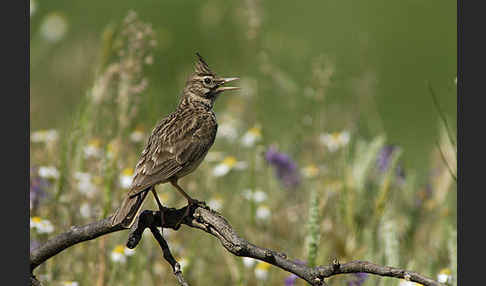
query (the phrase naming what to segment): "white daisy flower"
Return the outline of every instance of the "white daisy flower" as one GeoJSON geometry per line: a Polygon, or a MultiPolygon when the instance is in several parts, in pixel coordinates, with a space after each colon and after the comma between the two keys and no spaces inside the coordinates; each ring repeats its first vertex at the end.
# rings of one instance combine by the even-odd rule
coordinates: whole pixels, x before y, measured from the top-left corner
{"type": "Polygon", "coordinates": [[[262,220],[266,220],[271,216],[271,212],[269,207],[265,205],[260,205],[256,210],[256,218],[262,220]]]}
{"type": "Polygon", "coordinates": [[[247,168],[247,163],[242,161],[237,161],[236,157],[230,156],[228,156],[224,158],[222,162],[215,166],[213,170],[213,175],[217,177],[223,176],[233,169],[240,170],[247,168]]]}
{"type": "Polygon", "coordinates": [[[53,43],[58,41],[62,39],[66,33],[68,28],[68,24],[65,16],[56,12],[54,12],[47,15],[41,24],[40,31],[41,35],[48,41],[53,43]]]}
{"type": "Polygon", "coordinates": [[[113,262],[118,263],[124,263],[126,262],[125,247],[126,246],[121,245],[117,245],[112,251],[110,257],[113,262]]]}
{"type": "Polygon", "coordinates": [[[48,130],[39,130],[32,133],[30,138],[32,142],[37,143],[46,143],[46,144],[54,142],[58,140],[59,136],[58,131],[54,129],[50,129],[48,130]]]}
{"type": "Polygon", "coordinates": [[[40,219],[42,218],[35,216],[37,217],[34,217],[30,218],[30,228],[32,228],[38,232],[39,233],[51,233],[54,231],[54,227],[50,221],[48,220],[40,219]]]}
{"type": "Polygon", "coordinates": [[[244,266],[248,268],[251,268],[257,261],[256,259],[249,257],[244,257],[242,258],[244,266]]]}
{"type": "Polygon", "coordinates": [[[208,205],[210,208],[216,211],[220,211],[222,209],[223,205],[223,199],[219,197],[217,197],[209,200],[208,205]]]}
{"type": "Polygon", "coordinates": [[[92,176],[90,173],[80,172],[74,172],[74,177],[77,181],[77,190],[89,197],[93,197],[96,192],[97,192],[97,188],[95,184],[93,183],[92,176]]]}
{"type": "Polygon", "coordinates": [[[255,268],[255,277],[260,280],[266,280],[268,276],[268,271],[271,265],[268,263],[261,261],[260,260],[255,268]]]}
{"type": "Polygon", "coordinates": [[[130,138],[133,142],[137,143],[142,142],[145,138],[145,133],[142,127],[138,127],[130,134],[130,138]]]}
{"type": "Polygon", "coordinates": [[[120,186],[123,188],[128,189],[131,185],[134,175],[134,170],[131,168],[125,168],[122,172],[119,179],[120,186]]]}
{"type": "Polygon", "coordinates": [[[87,145],[83,149],[85,157],[88,158],[92,157],[97,158],[101,157],[103,155],[103,151],[101,148],[101,142],[100,140],[95,138],[95,139],[90,140],[87,145]]]}
{"type": "Polygon", "coordinates": [[[258,190],[253,193],[253,199],[256,203],[260,203],[266,200],[267,198],[267,194],[264,192],[260,190],[258,190]]]}
{"type": "Polygon", "coordinates": [[[241,142],[243,146],[247,147],[251,147],[253,146],[262,139],[261,130],[259,127],[253,127],[246,132],[241,139],[241,142]]]}
{"type": "Polygon", "coordinates": [[[320,135],[319,139],[322,144],[324,144],[328,148],[330,152],[334,152],[336,151],[340,148],[345,146],[349,143],[350,139],[350,135],[348,131],[341,131],[343,132],[325,133],[320,135]]]}
{"type": "Polygon", "coordinates": [[[451,270],[447,268],[443,269],[442,269],[437,276],[437,278],[438,282],[446,284],[448,284],[452,283],[452,279],[451,270]]]}
{"type": "Polygon", "coordinates": [[[40,177],[48,179],[58,179],[60,175],[60,174],[56,167],[52,166],[40,166],[38,170],[38,173],[40,177]]]}

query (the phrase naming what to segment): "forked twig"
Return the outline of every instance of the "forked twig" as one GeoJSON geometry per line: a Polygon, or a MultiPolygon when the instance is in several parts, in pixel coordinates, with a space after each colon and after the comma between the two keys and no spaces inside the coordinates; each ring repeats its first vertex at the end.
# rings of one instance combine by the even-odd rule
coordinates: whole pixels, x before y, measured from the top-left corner
{"type": "MultiPolygon", "coordinates": [[[[212,210],[198,206],[190,211],[190,216],[184,219],[183,224],[193,228],[202,230],[216,237],[225,249],[235,255],[243,257],[251,257],[266,262],[298,276],[306,281],[311,285],[326,285],[324,279],[340,274],[355,273],[363,272],[377,275],[404,279],[422,284],[426,286],[441,286],[442,284],[419,273],[398,268],[378,265],[365,261],[353,261],[341,264],[335,260],[330,266],[309,267],[298,263],[288,258],[286,254],[254,245],[238,235],[224,217],[212,210]]],[[[38,248],[31,251],[31,279],[34,269],[51,257],[65,249],[78,243],[95,238],[99,236],[124,229],[118,226],[111,226],[111,217],[83,226],[73,227],[68,231],[52,238],[38,248]]],[[[133,248],[141,241],[143,230],[148,227],[161,246],[164,257],[171,265],[177,279],[181,285],[187,285],[180,271],[180,267],[173,257],[165,240],[156,227],[161,227],[160,211],[145,210],[140,215],[137,221],[130,230],[126,247],[133,248]]],[[[164,209],[164,223],[163,228],[175,228],[185,213],[186,207],[179,209],[164,209]]]]}

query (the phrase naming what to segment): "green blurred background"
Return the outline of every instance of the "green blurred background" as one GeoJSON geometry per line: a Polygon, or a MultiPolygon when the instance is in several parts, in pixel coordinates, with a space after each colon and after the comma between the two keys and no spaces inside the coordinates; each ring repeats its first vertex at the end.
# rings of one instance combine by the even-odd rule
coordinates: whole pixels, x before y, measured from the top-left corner
{"type": "MultiPolygon", "coordinates": [[[[182,187],[195,198],[219,205],[218,209],[240,234],[255,244],[286,252],[290,258],[304,260],[310,265],[326,265],[333,256],[344,262],[359,259],[419,272],[434,279],[446,274],[450,285],[456,285],[456,149],[453,137],[456,133],[456,1],[269,1],[255,0],[233,1],[47,1],[31,0],[30,73],[30,96],[31,158],[30,181],[31,250],[74,225],[83,225],[110,215],[118,207],[132,180],[133,170],[148,134],[158,120],[174,110],[187,77],[192,71],[196,51],[201,53],[214,71],[223,76],[240,76],[241,91],[224,93],[214,105],[219,125],[218,136],[205,161],[194,173],[181,180],[182,187]],[[448,134],[431,95],[432,89],[449,126],[448,134]],[[145,30],[137,21],[151,24],[153,34],[145,30]],[[300,183],[288,187],[285,180],[298,178],[300,183]],[[143,56],[131,55],[132,50],[144,51],[143,56]],[[285,170],[290,177],[282,176],[275,170],[285,170]],[[215,172],[222,166],[227,170],[224,174],[215,172]],[[158,44],[151,49],[152,36],[158,44]],[[244,142],[253,136],[253,144],[244,142]]],[[[69,248],[40,266],[35,273],[45,285],[149,285],[174,284],[175,280],[156,243],[150,237],[144,238],[133,254],[125,252],[126,232],[119,232],[69,248]],[[74,280],[77,284],[65,284],[66,280],[74,280]]],[[[227,253],[216,239],[185,226],[176,232],[163,230],[176,259],[185,262],[184,275],[190,282],[205,285],[283,285],[288,273],[263,263],[252,263],[227,253]],[[268,277],[257,277],[262,270],[268,277]]],[[[170,186],[163,185],[156,187],[163,203],[171,207],[181,207],[186,203],[170,186]]],[[[371,276],[354,285],[404,286],[407,281],[371,276]]],[[[349,285],[357,276],[339,275],[328,280],[330,286],[349,285]]],[[[149,200],[143,208],[156,209],[155,203],[149,200]]],[[[292,285],[305,285],[299,279],[292,285]]]]}
{"type": "MultiPolygon", "coordinates": [[[[302,128],[301,118],[307,114],[314,115],[324,112],[334,112],[325,126],[327,131],[351,128],[364,138],[385,132],[389,143],[400,145],[404,151],[402,158],[407,169],[416,169],[420,175],[429,165],[430,153],[438,136],[438,115],[425,82],[430,82],[453,130],[456,119],[456,1],[375,1],[190,1],[186,0],[170,1],[70,1],[52,0],[35,2],[35,9],[31,17],[30,121],[32,130],[67,127],[66,123],[94,80],[96,67],[100,61],[103,30],[109,25],[119,23],[130,9],[136,11],[140,19],[152,24],[158,44],[154,51],[154,64],[146,70],[150,85],[142,97],[140,119],[147,126],[153,126],[158,119],[174,109],[177,99],[194,59],[194,52],[199,51],[216,71],[224,75],[256,78],[259,82],[257,96],[252,104],[254,113],[247,116],[263,125],[266,137],[275,140],[299,140],[300,132],[291,132],[302,128]],[[304,95],[308,86],[316,85],[312,75],[312,65],[322,54],[334,69],[322,104],[309,104],[304,95]],[[61,13],[65,18],[68,30],[61,40],[51,44],[41,38],[40,27],[48,14],[54,12],[61,13]],[[288,83],[267,84],[270,75],[261,71],[262,53],[282,72],[282,80],[288,83]],[[349,115],[342,115],[352,113],[353,126],[349,126],[349,115]],[[282,134],[282,128],[288,129],[290,135],[282,134]]],[[[216,113],[225,110],[232,101],[222,97],[216,105],[216,113]]]]}

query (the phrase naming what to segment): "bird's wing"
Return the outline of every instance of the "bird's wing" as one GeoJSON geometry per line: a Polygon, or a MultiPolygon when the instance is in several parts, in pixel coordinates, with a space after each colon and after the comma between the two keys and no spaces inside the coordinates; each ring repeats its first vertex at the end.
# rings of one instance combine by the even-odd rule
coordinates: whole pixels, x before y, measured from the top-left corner
{"type": "Polygon", "coordinates": [[[190,119],[184,118],[177,114],[173,113],[159,123],[152,132],[143,151],[135,170],[135,175],[129,193],[134,194],[151,186],[161,182],[165,181],[175,175],[186,166],[201,156],[205,154],[214,141],[215,131],[213,138],[204,136],[204,135],[211,132],[212,128],[206,123],[204,118],[196,117],[190,119]]]}

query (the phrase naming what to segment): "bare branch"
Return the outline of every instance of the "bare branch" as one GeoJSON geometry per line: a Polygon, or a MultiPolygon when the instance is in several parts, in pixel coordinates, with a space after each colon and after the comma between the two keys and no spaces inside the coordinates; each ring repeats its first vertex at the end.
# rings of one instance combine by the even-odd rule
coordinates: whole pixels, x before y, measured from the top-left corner
{"type": "MultiPolygon", "coordinates": [[[[307,267],[287,258],[286,254],[254,245],[238,235],[224,217],[212,210],[199,206],[190,211],[190,216],[184,219],[183,224],[193,228],[202,230],[216,237],[225,249],[235,255],[243,257],[251,257],[266,262],[298,276],[306,281],[311,285],[326,285],[324,279],[340,274],[356,273],[363,272],[381,276],[405,279],[429,286],[441,286],[442,284],[418,273],[398,268],[378,265],[364,261],[352,261],[341,265],[336,259],[330,266],[307,267]]],[[[31,271],[51,257],[72,245],[123,229],[119,226],[111,227],[109,218],[83,226],[73,227],[67,232],[61,234],[49,240],[43,245],[31,252],[31,271]]],[[[161,247],[164,257],[172,267],[174,273],[180,285],[187,285],[180,270],[180,266],[175,260],[170,252],[168,245],[157,228],[161,226],[160,211],[144,210],[130,230],[126,247],[132,248],[136,247],[141,239],[144,228],[149,228],[161,247]]],[[[163,214],[164,228],[170,228],[175,229],[180,218],[184,216],[186,207],[179,209],[165,209],[163,214]]]]}

